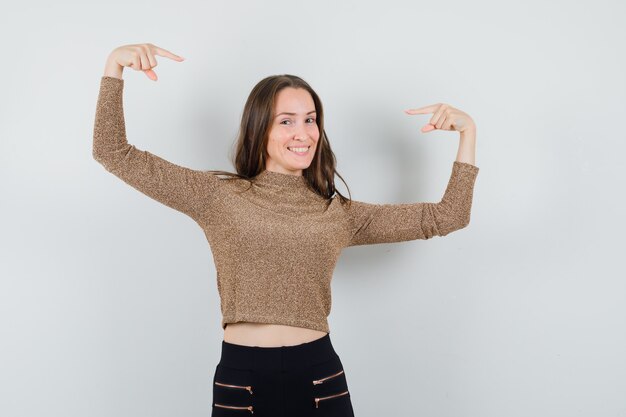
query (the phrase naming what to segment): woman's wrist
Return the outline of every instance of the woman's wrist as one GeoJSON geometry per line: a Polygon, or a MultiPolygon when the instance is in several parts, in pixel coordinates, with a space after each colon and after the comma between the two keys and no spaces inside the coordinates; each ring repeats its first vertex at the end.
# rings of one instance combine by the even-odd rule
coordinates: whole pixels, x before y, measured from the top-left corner
{"type": "Polygon", "coordinates": [[[124,66],[119,65],[111,55],[107,60],[105,65],[104,76],[114,77],[117,78],[122,79],[123,71],[124,66]]]}
{"type": "Polygon", "coordinates": [[[476,126],[472,126],[460,132],[460,139],[459,148],[457,154],[457,161],[461,162],[465,162],[470,164],[475,165],[476,137],[476,126]]]}
{"type": "Polygon", "coordinates": [[[472,125],[460,132],[460,139],[463,140],[463,139],[468,140],[475,140],[476,138],[476,126],[472,125]]]}

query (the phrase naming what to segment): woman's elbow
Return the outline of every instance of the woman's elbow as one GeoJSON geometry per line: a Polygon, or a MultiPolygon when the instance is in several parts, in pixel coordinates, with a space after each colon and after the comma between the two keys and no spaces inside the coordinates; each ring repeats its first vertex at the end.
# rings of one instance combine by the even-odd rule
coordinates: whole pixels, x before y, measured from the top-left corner
{"type": "Polygon", "coordinates": [[[469,211],[465,213],[464,213],[456,218],[454,224],[454,230],[460,230],[466,228],[470,223],[471,215],[469,211]]]}
{"type": "Polygon", "coordinates": [[[457,231],[463,229],[469,225],[470,221],[470,212],[466,212],[462,213],[457,213],[453,216],[449,217],[442,227],[440,227],[440,236],[445,236],[452,232],[457,231]]]}

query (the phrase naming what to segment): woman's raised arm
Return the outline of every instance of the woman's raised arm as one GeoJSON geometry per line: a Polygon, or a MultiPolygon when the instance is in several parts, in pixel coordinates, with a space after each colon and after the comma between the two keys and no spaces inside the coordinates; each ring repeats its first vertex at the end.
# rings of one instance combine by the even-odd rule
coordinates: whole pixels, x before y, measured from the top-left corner
{"type": "Polygon", "coordinates": [[[419,239],[429,239],[435,236],[444,236],[469,225],[473,196],[474,186],[479,169],[475,164],[476,126],[472,118],[467,113],[447,104],[441,103],[420,108],[405,110],[410,115],[434,113],[429,123],[421,129],[423,133],[438,130],[456,131],[460,133],[460,141],[456,159],[453,164],[451,176],[442,199],[437,203],[426,202],[395,204],[374,204],[357,201],[352,201],[352,206],[347,211],[352,236],[347,246],[407,241],[419,239]]]}
{"type": "Polygon", "coordinates": [[[145,150],[141,150],[127,142],[123,106],[123,91],[124,81],[121,76],[123,66],[132,66],[147,73],[150,78],[156,80],[156,74],[150,69],[157,64],[150,64],[154,59],[148,48],[143,45],[131,45],[115,49],[107,61],[105,73],[101,78],[93,132],[93,157],[110,172],[144,194],[176,210],[186,214],[199,223],[207,208],[207,198],[213,194],[218,184],[219,178],[211,173],[179,166],[145,150]],[[133,51],[137,51],[138,57],[133,57],[133,51]],[[149,55],[149,60],[139,51],[149,55]],[[149,68],[144,67],[144,61],[149,68]]]}

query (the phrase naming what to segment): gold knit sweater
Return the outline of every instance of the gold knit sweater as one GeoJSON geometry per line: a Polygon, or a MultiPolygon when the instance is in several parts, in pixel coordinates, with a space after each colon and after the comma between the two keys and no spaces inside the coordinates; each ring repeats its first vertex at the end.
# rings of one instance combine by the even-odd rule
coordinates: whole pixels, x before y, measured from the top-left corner
{"type": "Polygon", "coordinates": [[[330,332],[327,319],[331,310],[331,279],[338,257],[345,246],[398,242],[444,236],[469,224],[474,184],[479,168],[472,164],[454,161],[450,179],[441,201],[437,203],[372,204],[353,200],[350,208],[335,197],[329,202],[309,188],[305,178],[266,170],[253,178],[253,186],[243,179],[225,180],[212,173],[179,166],[127,142],[123,109],[123,79],[102,75],[94,123],[93,156],[108,171],[147,196],[189,216],[203,229],[214,257],[221,308],[223,329],[227,323],[246,322],[282,324],[330,332]]]}

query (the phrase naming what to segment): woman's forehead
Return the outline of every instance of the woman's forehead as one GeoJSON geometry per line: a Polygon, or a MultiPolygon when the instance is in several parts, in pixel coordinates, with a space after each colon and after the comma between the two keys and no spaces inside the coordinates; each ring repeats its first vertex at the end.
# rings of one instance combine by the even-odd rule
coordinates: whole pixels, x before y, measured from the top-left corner
{"type": "Polygon", "coordinates": [[[277,115],[284,112],[288,113],[307,114],[315,111],[315,107],[313,99],[310,93],[305,89],[288,87],[281,90],[276,97],[275,106],[275,110],[277,115]]]}

